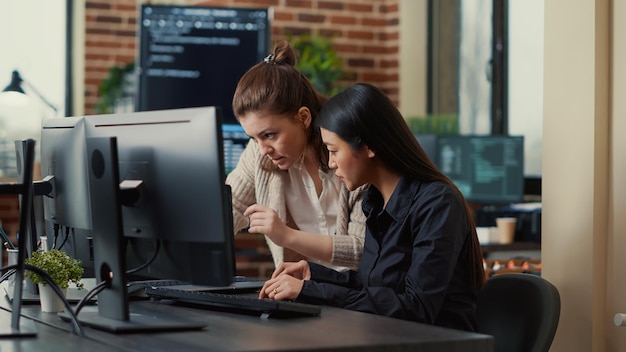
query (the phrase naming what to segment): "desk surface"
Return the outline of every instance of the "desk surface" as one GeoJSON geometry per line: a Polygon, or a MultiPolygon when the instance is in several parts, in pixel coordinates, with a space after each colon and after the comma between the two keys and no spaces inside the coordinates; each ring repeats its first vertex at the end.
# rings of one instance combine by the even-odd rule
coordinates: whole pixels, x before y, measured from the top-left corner
{"type": "MultiPolygon", "coordinates": [[[[37,320],[38,336],[31,338],[18,338],[0,339],[1,351],[30,351],[43,346],[42,350],[51,351],[79,351],[88,350],[92,352],[119,350],[136,351],[205,351],[209,350],[226,351],[292,351],[305,349],[309,351],[356,351],[407,351],[411,350],[428,351],[493,351],[493,340],[491,336],[448,329],[370,314],[330,307],[323,307],[321,316],[289,319],[264,319],[254,316],[140,301],[131,303],[131,311],[160,314],[182,317],[207,324],[205,329],[197,331],[119,334],[114,334],[85,327],[86,339],[69,334],[70,325],[52,313],[42,313],[37,305],[23,306],[23,315],[37,320]]],[[[1,311],[3,320],[7,312],[1,311]]]]}

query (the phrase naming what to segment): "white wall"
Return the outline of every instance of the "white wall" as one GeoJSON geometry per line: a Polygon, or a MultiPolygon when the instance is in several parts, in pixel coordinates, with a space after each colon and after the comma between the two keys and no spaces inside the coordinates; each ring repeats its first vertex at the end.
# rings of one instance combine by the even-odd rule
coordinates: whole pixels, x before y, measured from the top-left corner
{"type": "MultiPolygon", "coordinates": [[[[2,49],[0,56],[0,92],[11,82],[12,71],[17,70],[23,80],[21,87],[27,95],[13,94],[15,95],[0,94],[0,177],[16,177],[13,141],[18,139],[33,138],[39,142],[42,119],[57,116],[64,116],[65,90],[65,59],[66,7],[65,0],[21,0],[19,1],[0,1],[0,44],[2,49]],[[56,106],[57,112],[48,105],[56,106]]],[[[39,159],[38,151],[35,160],[39,159]]]]}
{"type": "Polygon", "coordinates": [[[612,104],[622,99],[611,85],[623,87],[626,81],[623,75],[615,75],[612,65],[619,67],[624,58],[624,48],[617,52],[617,43],[624,40],[624,26],[616,25],[626,20],[626,12],[622,1],[602,0],[545,0],[544,93],[542,253],[542,275],[554,283],[561,293],[561,319],[551,351],[626,351],[626,330],[612,326],[613,315],[621,308],[626,310],[623,279],[626,274],[626,268],[623,264],[624,236],[626,225],[610,219],[624,217],[625,206],[611,203],[611,199],[626,199],[626,188],[615,186],[623,182],[615,178],[615,158],[623,158],[623,145],[611,144],[611,139],[626,132],[626,125],[618,123],[626,110],[623,105],[612,104]]]}
{"type": "Polygon", "coordinates": [[[19,71],[25,81],[29,82],[43,96],[54,105],[62,109],[64,105],[65,87],[64,77],[65,67],[65,34],[66,30],[65,19],[65,0],[21,0],[17,1],[0,1],[0,26],[2,53],[0,57],[0,83],[2,90],[10,81],[11,73],[15,68],[19,71]]]}
{"type": "Polygon", "coordinates": [[[542,150],[543,98],[543,68],[544,0],[525,0],[523,1],[509,1],[508,18],[509,22],[508,51],[508,105],[509,133],[513,135],[524,135],[525,175],[532,176],[541,176],[542,172],[541,163],[542,150]]]}

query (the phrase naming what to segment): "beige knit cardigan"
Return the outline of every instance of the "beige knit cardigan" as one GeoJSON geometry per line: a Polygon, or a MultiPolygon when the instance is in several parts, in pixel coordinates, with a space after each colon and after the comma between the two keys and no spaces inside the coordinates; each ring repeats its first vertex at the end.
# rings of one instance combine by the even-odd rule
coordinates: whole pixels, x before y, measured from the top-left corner
{"type": "MultiPolygon", "coordinates": [[[[282,221],[287,223],[288,215],[288,208],[286,210],[284,184],[289,173],[279,170],[274,170],[270,160],[261,154],[257,144],[251,140],[246,147],[240,158],[236,167],[227,177],[226,183],[230,185],[232,189],[234,228],[236,233],[248,226],[248,218],[242,215],[247,207],[255,203],[269,207],[275,210],[282,221]]],[[[365,234],[365,217],[362,211],[361,201],[368,186],[362,186],[351,193],[342,182],[340,192],[336,234],[333,238],[333,250],[330,264],[356,269],[362,253],[365,234]]],[[[265,237],[272,254],[275,266],[283,262],[283,248],[273,243],[266,235],[265,237]]]]}

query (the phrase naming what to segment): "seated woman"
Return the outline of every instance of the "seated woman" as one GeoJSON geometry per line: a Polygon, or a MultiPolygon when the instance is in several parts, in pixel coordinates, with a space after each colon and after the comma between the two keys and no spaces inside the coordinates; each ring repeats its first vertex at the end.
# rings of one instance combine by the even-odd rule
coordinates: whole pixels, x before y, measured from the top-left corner
{"type": "Polygon", "coordinates": [[[361,205],[367,218],[365,244],[358,271],[339,272],[304,260],[294,263],[282,263],[260,291],[260,297],[334,306],[474,332],[476,327],[475,314],[477,295],[484,282],[482,259],[471,208],[453,182],[440,172],[421,147],[392,101],[377,88],[367,84],[356,84],[330,99],[324,106],[317,121],[321,129],[322,138],[329,151],[329,165],[345,185],[352,190],[366,184],[371,184],[361,205]]]}

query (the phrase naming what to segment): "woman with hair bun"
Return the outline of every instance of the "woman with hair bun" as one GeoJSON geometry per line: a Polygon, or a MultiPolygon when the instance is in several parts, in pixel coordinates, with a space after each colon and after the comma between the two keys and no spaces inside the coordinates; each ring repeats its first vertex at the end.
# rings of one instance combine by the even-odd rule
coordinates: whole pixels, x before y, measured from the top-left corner
{"type": "Polygon", "coordinates": [[[328,167],[328,150],[322,141],[319,128],[314,123],[327,99],[316,91],[306,77],[296,69],[296,54],[285,40],[276,43],[273,52],[262,61],[249,69],[240,79],[235,91],[232,105],[235,116],[251,140],[247,145],[236,167],[227,177],[226,183],[231,186],[233,199],[234,229],[236,233],[247,227],[249,232],[265,234],[275,265],[304,258],[341,270],[356,268],[362,253],[365,227],[365,219],[360,205],[366,186],[349,191],[328,167]]]}

